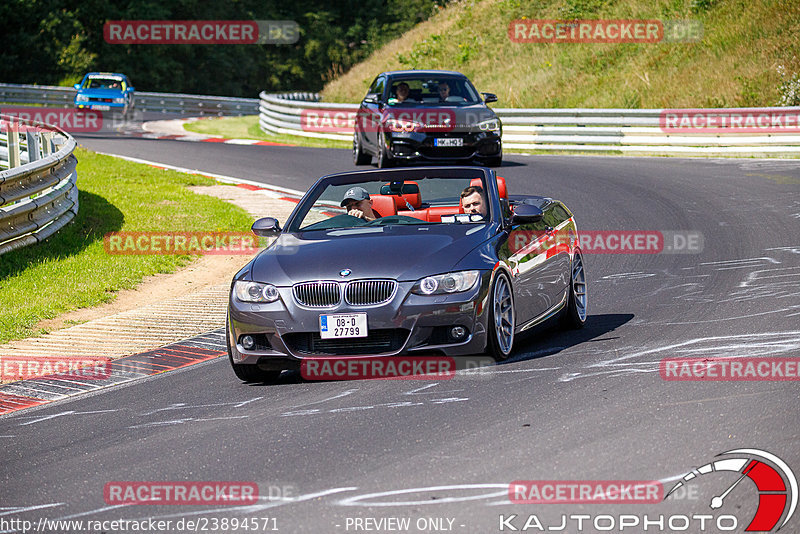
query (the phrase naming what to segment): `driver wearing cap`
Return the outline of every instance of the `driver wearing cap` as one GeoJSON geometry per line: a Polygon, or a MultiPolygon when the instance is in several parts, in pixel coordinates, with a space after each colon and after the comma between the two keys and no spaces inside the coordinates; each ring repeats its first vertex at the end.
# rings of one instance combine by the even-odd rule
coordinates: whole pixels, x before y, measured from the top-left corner
{"type": "Polygon", "coordinates": [[[346,192],[340,206],[347,208],[347,214],[361,219],[370,222],[381,216],[372,209],[373,202],[368,192],[363,187],[352,187],[346,192]]]}

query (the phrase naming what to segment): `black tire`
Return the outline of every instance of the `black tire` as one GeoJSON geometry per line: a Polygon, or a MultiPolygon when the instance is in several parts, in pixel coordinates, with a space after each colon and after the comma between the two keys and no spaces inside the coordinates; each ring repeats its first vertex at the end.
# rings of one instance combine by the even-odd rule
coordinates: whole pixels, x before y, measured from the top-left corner
{"type": "Polygon", "coordinates": [[[513,349],[514,340],[515,318],[513,291],[509,278],[505,273],[499,272],[496,276],[490,292],[490,300],[489,321],[487,329],[487,353],[497,361],[507,360],[513,349]]]}
{"type": "Polygon", "coordinates": [[[576,249],[573,259],[570,276],[570,282],[568,292],[568,300],[561,317],[562,326],[568,329],[579,329],[584,327],[586,321],[588,300],[587,287],[585,273],[582,256],[580,249],[576,249]]]}
{"type": "Polygon", "coordinates": [[[275,382],[281,374],[281,370],[275,371],[267,371],[263,370],[256,365],[244,364],[238,364],[234,363],[232,356],[229,328],[228,322],[226,319],[226,342],[229,359],[235,375],[241,380],[245,382],[270,383],[275,382]]]}
{"type": "Polygon", "coordinates": [[[387,149],[385,145],[385,134],[381,131],[378,136],[378,155],[377,164],[378,168],[388,168],[393,167],[394,161],[389,158],[387,153],[387,149]]]}
{"type": "Polygon", "coordinates": [[[360,136],[357,131],[355,134],[354,132],[353,149],[353,157],[354,165],[358,166],[370,164],[372,160],[372,156],[364,152],[362,148],[360,136]]]}

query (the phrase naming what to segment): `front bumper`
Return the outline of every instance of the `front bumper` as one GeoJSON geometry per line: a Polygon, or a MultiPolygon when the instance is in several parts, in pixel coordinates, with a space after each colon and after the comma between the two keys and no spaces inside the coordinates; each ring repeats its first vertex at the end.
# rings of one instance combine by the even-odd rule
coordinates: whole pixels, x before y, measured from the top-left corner
{"type": "Polygon", "coordinates": [[[393,356],[403,354],[419,355],[440,354],[447,356],[458,356],[483,353],[487,342],[488,309],[487,301],[492,272],[485,271],[475,288],[465,292],[447,295],[421,296],[409,292],[415,282],[400,282],[393,298],[387,303],[376,306],[353,306],[342,304],[334,308],[310,309],[295,302],[291,287],[279,288],[280,300],[269,304],[255,304],[239,302],[231,293],[228,310],[229,334],[228,344],[234,363],[258,365],[265,369],[285,369],[296,368],[304,358],[348,356],[393,356]],[[366,312],[369,337],[337,340],[319,340],[319,318],[321,314],[348,313],[366,312]],[[455,342],[447,333],[452,326],[463,326],[469,332],[464,339],[455,342]],[[239,341],[244,334],[253,336],[257,344],[250,350],[245,349],[239,341]]]}
{"type": "Polygon", "coordinates": [[[390,154],[390,158],[399,161],[437,160],[465,161],[476,159],[495,157],[502,153],[502,143],[499,133],[480,131],[470,132],[443,132],[439,133],[403,132],[387,132],[385,136],[387,148],[390,154]],[[451,139],[458,138],[462,139],[463,146],[458,147],[445,147],[435,146],[437,139],[451,139]]]}
{"type": "Polygon", "coordinates": [[[86,101],[75,101],[74,104],[77,110],[79,109],[106,111],[126,110],[128,106],[127,102],[120,103],[108,102],[86,101]]]}

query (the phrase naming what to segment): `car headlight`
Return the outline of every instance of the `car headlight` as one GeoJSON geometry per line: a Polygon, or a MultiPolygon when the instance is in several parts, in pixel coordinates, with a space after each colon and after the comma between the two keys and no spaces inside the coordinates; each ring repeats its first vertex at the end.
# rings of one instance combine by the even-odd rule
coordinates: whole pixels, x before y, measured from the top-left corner
{"type": "Polygon", "coordinates": [[[426,277],[416,282],[410,292],[422,295],[433,295],[454,293],[466,291],[472,289],[476,284],[480,276],[480,271],[476,270],[455,272],[426,277]]]}
{"type": "Polygon", "coordinates": [[[478,123],[479,128],[484,131],[496,132],[500,130],[500,122],[496,119],[490,119],[478,123]]]}
{"type": "Polygon", "coordinates": [[[113,101],[115,103],[123,103],[125,102],[125,98],[119,97],[121,98],[114,98],[113,101]]]}
{"type": "Polygon", "coordinates": [[[249,281],[237,281],[234,286],[234,294],[239,301],[244,302],[265,303],[276,302],[279,298],[278,288],[273,285],[249,281]]]}
{"type": "Polygon", "coordinates": [[[413,121],[409,120],[397,119],[387,119],[386,124],[392,132],[412,132],[419,128],[423,127],[420,123],[413,121]]]}
{"type": "Polygon", "coordinates": [[[76,100],[81,102],[85,102],[89,100],[89,97],[85,95],[79,94],[78,94],[76,98],[76,100]]]}

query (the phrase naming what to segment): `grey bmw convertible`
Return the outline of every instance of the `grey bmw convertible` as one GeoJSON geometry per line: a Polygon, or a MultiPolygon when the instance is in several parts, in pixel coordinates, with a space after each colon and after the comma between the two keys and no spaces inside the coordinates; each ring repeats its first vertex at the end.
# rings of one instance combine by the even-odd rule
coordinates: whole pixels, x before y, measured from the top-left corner
{"type": "Polygon", "coordinates": [[[402,355],[440,355],[451,357],[489,353],[497,361],[509,358],[517,337],[530,328],[552,317],[575,329],[583,326],[587,312],[586,276],[574,214],[560,201],[543,196],[509,195],[505,180],[487,167],[427,167],[341,173],[321,177],[301,199],[282,229],[276,218],[261,218],[252,225],[255,235],[277,238],[235,275],[231,286],[226,327],[229,358],[236,376],[245,381],[274,381],[282,370],[299,368],[304,359],[336,357],[390,357],[402,355]]]}

